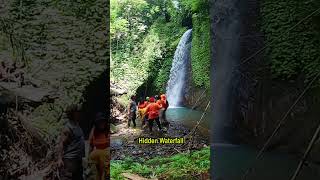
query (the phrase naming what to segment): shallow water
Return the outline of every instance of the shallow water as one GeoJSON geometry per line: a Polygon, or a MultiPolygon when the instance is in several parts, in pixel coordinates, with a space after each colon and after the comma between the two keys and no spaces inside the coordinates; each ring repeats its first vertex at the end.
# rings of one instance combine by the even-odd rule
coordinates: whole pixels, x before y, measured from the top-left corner
{"type": "MultiPolygon", "coordinates": [[[[171,107],[167,109],[166,114],[168,121],[177,122],[181,123],[184,126],[188,128],[193,128],[197,123],[200,119],[203,113],[203,112],[183,107],[171,107]]],[[[208,113],[205,113],[203,118],[200,123],[198,127],[198,133],[199,131],[202,135],[209,136],[210,130],[209,126],[210,124],[210,113],[206,112],[208,113]]]]}
{"type": "MultiPolygon", "coordinates": [[[[214,174],[214,180],[241,180],[244,173],[249,167],[252,167],[252,164],[258,152],[256,149],[250,148],[245,146],[229,145],[211,145],[213,162],[212,163],[214,174]]],[[[267,152],[263,154],[262,158],[258,160],[253,171],[247,176],[246,180],[290,180],[290,179],[298,165],[299,161],[297,157],[283,153],[277,152],[267,152]]],[[[316,168],[309,166],[310,167],[304,166],[300,174],[296,180],[319,180],[320,178],[319,174],[316,172],[316,168]]]]}
{"type": "MultiPolygon", "coordinates": [[[[212,162],[214,174],[214,180],[241,180],[244,173],[249,167],[251,167],[258,152],[257,148],[252,148],[245,145],[217,144],[211,146],[212,151],[212,162]]],[[[258,160],[252,172],[247,176],[246,180],[290,180],[290,179],[298,165],[300,159],[295,156],[279,152],[265,152],[260,160],[258,160]]],[[[178,122],[187,127],[193,128],[200,119],[203,112],[183,107],[176,107],[167,109],[167,118],[169,121],[178,122]]],[[[296,180],[320,180],[320,175],[317,171],[317,167],[313,165],[304,166],[296,180]]],[[[210,121],[213,114],[206,113],[199,127],[199,132],[203,135],[209,136],[210,132],[210,121]]]]}

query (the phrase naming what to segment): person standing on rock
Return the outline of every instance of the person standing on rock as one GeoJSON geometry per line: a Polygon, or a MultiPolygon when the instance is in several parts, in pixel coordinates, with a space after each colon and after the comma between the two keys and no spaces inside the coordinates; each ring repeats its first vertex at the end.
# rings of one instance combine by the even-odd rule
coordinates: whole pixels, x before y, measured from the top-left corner
{"type": "Polygon", "coordinates": [[[89,137],[89,141],[90,145],[89,154],[90,159],[95,163],[97,170],[98,174],[97,172],[96,180],[101,180],[110,179],[109,175],[110,173],[109,168],[110,160],[110,149],[109,151],[110,144],[110,140],[109,129],[106,116],[102,113],[97,113],[95,120],[94,126],[91,131],[89,137]]]}
{"type": "Polygon", "coordinates": [[[152,131],[154,121],[156,121],[157,125],[159,129],[159,130],[163,130],[162,129],[159,119],[159,111],[162,107],[162,106],[155,102],[155,98],[153,97],[151,97],[150,100],[150,104],[148,105],[146,109],[146,113],[148,114],[148,119],[149,129],[151,133],[152,131]]]}
{"type": "Polygon", "coordinates": [[[80,108],[78,105],[72,105],[67,108],[66,112],[68,119],[67,123],[63,129],[58,145],[58,165],[60,169],[60,180],[83,180],[83,174],[82,159],[85,155],[85,144],[84,135],[79,123],[81,117],[80,108]]]}
{"type": "Polygon", "coordinates": [[[136,99],[136,98],[133,94],[130,99],[131,99],[128,109],[128,127],[130,127],[131,120],[133,124],[134,129],[136,126],[136,121],[135,123],[136,117],[137,105],[135,101],[136,99]]]}

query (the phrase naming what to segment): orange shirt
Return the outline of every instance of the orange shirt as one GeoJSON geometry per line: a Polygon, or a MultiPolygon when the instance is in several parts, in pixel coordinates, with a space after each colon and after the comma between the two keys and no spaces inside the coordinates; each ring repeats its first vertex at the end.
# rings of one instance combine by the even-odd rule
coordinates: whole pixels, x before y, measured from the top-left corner
{"type": "Polygon", "coordinates": [[[109,135],[108,135],[104,132],[100,132],[94,129],[93,129],[90,136],[90,145],[91,145],[97,148],[98,149],[105,149],[110,146],[109,135]]]}
{"type": "Polygon", "coordinates": [[[163,101],[165,100],[161,100],[161,104],[162,108],[167,109],[168,105],[166,101],[167,100],[163,101]]]}
{"type": "Polygon", "coordinates": [[[138,105],[138,108],[141,109],[146,108],[147,107],[149,103],[146,101],[142,102],[144,103],[138,105]]]}
{"type": "Polygon", "coordinates": [[[159,111],[161,108],[161,106],[159,104],[155,103],[151,103],[147,106],[146,113],[148,114],[148,118],[150,119],[154,119],[158,117],[159,117],[159,111]]]}
{"type": "Polygon", "coordinates": [[[167,99],[166,101],[166,96],[165,95],[161,95],[161,103],[163,108],[167,109],[168,108],[167,99]]]}
{"type": "Polygon", "coordinates": [[[140,104],[139,102],[138,108],[141,109],[145,108],[147,105],[147,103],[145,102],[140,104]]]}

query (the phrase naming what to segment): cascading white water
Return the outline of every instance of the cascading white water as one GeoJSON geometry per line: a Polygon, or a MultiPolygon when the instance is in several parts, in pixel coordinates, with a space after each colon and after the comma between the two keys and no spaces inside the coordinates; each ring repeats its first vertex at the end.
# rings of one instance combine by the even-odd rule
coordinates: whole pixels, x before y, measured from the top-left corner
{"type": "Polygon", "coordinates": [[[170,71],[170,77],[167,86],[166,91],[167,97],[170,107],[178,107],[182,105],[184,97],[186,94],[186,82],[188,78],[187,75],[189,69],[190,63],[191,38],[192,36],[192,29],[188,29],[183,35],[179,43],[175,52],[171,70],[170,71]]]}

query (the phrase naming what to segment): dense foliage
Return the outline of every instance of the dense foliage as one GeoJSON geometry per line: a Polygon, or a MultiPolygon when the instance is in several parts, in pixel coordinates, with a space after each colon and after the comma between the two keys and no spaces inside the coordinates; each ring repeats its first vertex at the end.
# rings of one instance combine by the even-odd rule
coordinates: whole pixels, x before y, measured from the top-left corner
{"type": "Polygon", "coordinates": [[[198,10],[203,6],[205,1],[194,1],[190,4],[188,1],[154,0],[141,0],[137,1],[127,0],[123,1],[115,0],[111,0],[111,48],[112,52],[111,65],[111,80],[120,84],[129,90],[129,94],[137,93],[143,96],[147,94],[152,94],[164,92],[168,81],[172,62],[175,50],[181,37],[186,30],[191,27],[195,28],[195,36],[193,46],[194,48],[192,61],[200,61],[192,64],[195,68],[194,74],[196,85],[201,86],[209,84],[209,67],[206,63],[209,62],[209,46],[208,41],[209,25],[203,11],[198,10]],[[201,19],[197,18],[197,24],[192,24],[192,14],[197,13],[202,14],[201,19]],[[208,70],[203,71],[196,71],[205,64],[208,70]],[[204,24],[200,21],[206,21],[204,24]]]}
{"type": "Polygon", "coordinates": [[[210,22],[209,17],[207,12],[201,12],[203,13],[195,14],[193,16],[193,30],[192,45],[191,54],[192,70],[193,80],[196,85],[200,87],[204,86],[207,88],[211,87],[210,86],[210,59],[211,61],[210,52],[210,22]]]}
{"type": "Polygon", "coordinates": [[[286,0],[282,1],[268,0],[264,0],[262,6],[262,29],[266,36],[266,44],[270,44],[267,50],[267,55],[270,60],[273,77],[284,80],[295,78],[299,75],[304,75],[308,80],[320,71],[320,53],[319,49],[320,45],[320,14],[319,12],[304,21],[300,24],[296,26],[295,25],[315,11],[320,5],[320,1],[314,0],[308,1],[306,2],[298,0],[286,0]]]}
{"type": "Polygon", "coordinates": [[[128,172],[135,173],[148,178],[160,177],[164,177],[167,179],[188,179],[196,177],[200,177],[200,174],[207,173],[210,167],[210,148],[205,148],[199,151],[196,151],[190,154],[181,154],[175,155],[171,157],[159,157],[146,161],[142,160],[140,163],[136,162],[129,158],[125,160],[121,161],[111,161],[111,178],[118,180],[125,179],[121,175],[121,173],[128,172]]]}
{"type": "Polygon", "coordinates": [[[174,23],[172,16],[177,13],[171,1],[142,1],[119,1],[115,0],[111,2],[111,38],[112,46],[111,75],[111,80],[118,82],[124,86],[133,94],[143,83],[148,81],[148,87],[145,88],[149,91],[147,92],[163,91],[165,86],[163,84],[167,81],[175,48],[180,37],[184,31],[184,28],[178,24],[174,23]]]}
{"type": "Polygon", "coordinates": [[[208,8],[209,2],[208,0],[181,0],[181,4],[185,7],[184,8],[193,13],[197,13],[202,12],[200,13],[207,12],[208,12],[208,8]]]}

